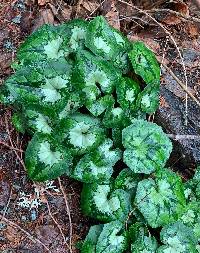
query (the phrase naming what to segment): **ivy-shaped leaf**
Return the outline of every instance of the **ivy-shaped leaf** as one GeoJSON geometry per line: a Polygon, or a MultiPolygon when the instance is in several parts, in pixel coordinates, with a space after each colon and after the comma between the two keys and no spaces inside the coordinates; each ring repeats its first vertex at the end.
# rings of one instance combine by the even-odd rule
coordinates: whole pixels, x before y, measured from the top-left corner
{"type": "Polygon", "coordinates": [[[136,119],[132,121],[132,125],[129,126],[122,131],[122,143],[126,149],[124,153],[123,159],[127,166],[136,173],[141,173],[150,174],[158,168],[164,166],[170,154],[172,149],[172,145],[170,140],[164,133],[160,127],[153,123],[142,120],[136,120],[136,119]]]}
{"type": "Polygon", "coordinates": [[[78,163],[75,167],[72,176],[80,181],[87,183],[91,183],[95,182],[102,183],[109,183],[110,178],[113,172],[113,167],[117,161],[121,158],[121,154],[122,152],[118,149],[112,150],[113,143],[111,139],[107,139],[98,147],[97,151],[95,151],[82,157],[78,163]]]}
{"type": "Polygon", "coordinates": [[[103,229],[98,239],[96,247],[96,253],[122,253],[126,250],[128,246],[127,242],[126,233],[122,230],[124,230],[124,224],[118,221],[115,221],[108,223],[103,226],[103,229]]]}
{"type": "Polygon", "coordinates": [[[197,241],[191,228],[187,227],[187,226],[180,222],[176,222],[176,223],[165,226],[161,231],[160,235],[161,237],[161,241],[166,245],[160,247],[157,252],[160,253],[172,253],[196,253],[197,241]]]}
{"type": "Polygon", "coordinates": [[[125,38],[123,34],[109,26],[109,25],[103,16],[99,16],[94,19],[89,23],[86,35],[86,41],[85,43],[87,48],[88,48],[95,54],[103,57],[107,60],[111,60],[116,66],[127,72],[129,68],[128,53],[127,55],[128,52],[131,48],[131,43],[125,38]]]}
{"type": "Polygon", "coordinates": [[[158,245],[157,241],[154,236],[151,235],[147,228],[148,227],[144,227],[144,224],[139,222],[134,223],[129,229],[131,244],[131,252],[134,253],[155,253],[158,247],[158,245]]]}
{"type": "Polygon", "coordinates": [[[21,46],[17,54],[17,58],[21,63],[23,65],[29,64],[33,62],[37,62],[51,60],[57,60],[61,57],[67,57],[71,51],[75,51],[82,47],[84,43],[87,26],[87,22],[82,20],[76,19],[58,26],[54,26],[49,24],[43,26],[36,31],[30,36],[27,39],[21,46]]]}
{"type": "Polygon", "coordinates": [[[130,194],[125,191],[121,189],[119,189],[112,191],[111,186],[107,184],[102,185],[98,184],[85,184],[82,191],[81,198],[81,203],[82,209],[85,214],[89,216],[97,219],[101,221],[109,221],[118,220],[123,221],[127,216],[129,212],[131,207],[130,198],[130,194]]]}
{"type": "Polygon", "coordinates": [[[138,41],[133,43],[132,48],[132,49],[129,53],[130,61],[131,59],[132,66],[136,74],[140,75],[143,79],[146,84],[155,84],[159,85],[160,81],[160,68],[155,56],[153,52],[147,48],[143,42],[138,41]]]}
{"type": "Polygon", "coordinates": [[[65,173],[69,175],[72,163],[72,157],[68,149],[65,148],[54,140],[48,135],[36,133],[31,140],[28,145],[25,155],[25,164],[30,178],[35,181],[42,181],[54,179],[61,175],[65,173]]]}
{"type": "Polygon", "coordinates": [[[129,192],[130,190],[132,198],[135,195],[138,183],[142,178],[139,174],[136,174],[132,172],[129,168],[126,168],[122,170],[117,177],[114,182],[114,188],[117,189],[122,189],[129,192]]]}
{"type": "Polygon", "coordinates": [[[184,209],[186,205],[186,199],[185,201],[183,182],[182,184],[181,180],[178,175],[168,169],[161,169],[155,173],[155,179],[145,179],[139,182],[138,185],[135,199],[135,203],[137,207],[144,217],[149,225],[154,228],[160,227],[175,221],[179,219],[182,215],[184,213],[184,209]]]}
{"type": "Polygon", "coordinates": [[[103,229],[103,226],[105,225],[95,225],[91,227],[84,241],[85,242],[82,242],[80,246],[78,245],[81,251],[81,253],[96,253],[96,245],[99,237],[103,229]]]}
{"type": "Polygon", "coordinates": [[[138,95],[140,91],[140,87],[137,81],[132,80],[131,78],[125,77],[120,79],[119,85],[116,86],[117,100],[123,110],[125,110],[129,113],[128,114],[135,112],[138,108],[136,106],[136,102],[138,95]]]}
{"type": "Polygon", "coordinates": [[[89,115],[77,113],[77,114],[72,115],[71,114],[69,118],[63,118],[60,122],[56,131],[59,129],[59,133],[57,133],[57,135],[60,140],[65,142],[66,147],[73,149],[74,153],[77,154],[83,154],[89,151],[91,151],[98,147],[103,140],[104,142],[105,136],[105,132],[103,128],[101,126],[100,121],[96,118],[89,116],[89,115]]]}

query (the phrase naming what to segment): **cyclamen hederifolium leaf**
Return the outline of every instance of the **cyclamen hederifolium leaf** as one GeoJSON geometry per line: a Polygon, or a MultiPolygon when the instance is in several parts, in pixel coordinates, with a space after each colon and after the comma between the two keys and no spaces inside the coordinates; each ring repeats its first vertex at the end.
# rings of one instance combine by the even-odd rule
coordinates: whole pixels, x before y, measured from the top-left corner
{"type": "Polygon", "coordinates": [[[135,200],[135,204],[144,217],[147,222],[151,227],[156,228],[168,224],[177,220],[182,216],[185,209],[186,203],[184,192],[183,184],[180,178],[175,173],[168,169],[161,169],[155,173],[155,179],[145,179],[139,182],[138,185],[135,200]]]}
{"type": "Polygon", "coordinates": [[[122,189],[128,192],[129,192],[130,190],[132,198],[134,196],[137,188],[138,183],[142,178],[140,174],[136,174],[132,172],[129,168],[126,168],[122,170],[116,178],[114,182],[114,189],[122,189]]]}
{"type": "Polygon", "coordinates": [[[131,47],[131,43],[128,40],[122,33],[115,29],[109,26],[109,25],[106,20],[103,16],[99,16],[92,20],[89,24],[87,29],[85,45],[88,48],[97,56],[101,56],[107,60],[110,60],[117,67],[122,69],[125,73],[128,71],[129,67],[129,63],[128,54],[126,54],[130,51],[131,47]]]}
{"type": "Polygon", "coordinates": [[[82,245],[81,249],[81,253],[122,253],[127,249],[128,245],[127,237],[126,236],[126,232],[124,232],[124,224],[118,221],[114,221],[103,225],[99,225],[93,226],[91,227],[87,236],[82,245]]]}
{"type": "Polygon", "coordinates": [[[141,222],[136,222],[136,223],[132,225],[129,229],[129,235],[131,242],[131,252],[134,253],[155,253],[158,247],[158,244],[154,236],[153,237],[145,226],[144,228],[144,224],[141,222]]]}
{"type": "Polygon", "coordinates": [[[158,249],[157,253],[197,253],[198,251],[197,252],[198,243],[191,228],[187,226],[180,222],[176,222],[176,223],[165,226],[161,231],[160,235],[161,237],[161,241],[167,246],[162,246],[158,249]]]}
{"type": "Polygon", "coordinates": [[[95,184],[84,184],[83,189],[81,195],[81,204],[82,210],[84,214],[101,221],[108,222],[116,220],[123,221],[126,219],[131,208],[130,194],[125,191],[121,189],[119,189],[112,191],[112,187],[110,185],[106,184],[102,185],[94,183],[95,184]]]}
{"type": "Polygon", "coordinates": [[[73,150],[73,153],[78,154],[83,154],[93,150],[99,146],[101,142],[105,141],[105,132],[100,123],[100,120],[91,116],[84,114],[77,113],[75,114],[70,116],[70,118],[64,118],[62,119],[57,127],[56,133],[55,133],[60,140],[60,141],[64,141],[66,146],[67,147],[73,150]]]}
{"type": "Polygon", "coordinates": [[[127,166],[136,173],[142,173],[149,174],[153,172],[157,169],[163,167],[169,157],[172,150],[172,146],[171,142],[167,136],[162,130],[162,128],[155,124],[144,120],[138,120],[136,119],[132,121],[132,125],[129,126],[122,131],[122,143],[126,149],[124,152],[123,159],[127,166]]]}
{"type": "Polygon", "coordinates": [[[96,247],[96,253],[123,253],[128,247],[128,243],[126,235],[126,232],[124,232],[124,224],[118,221],[115,221],[108,223],[103,226],[103,229],[100,235],[99,235],[96,247]]]}
{"type": "Polygon", "coordinates": [[[12,123],[16,130],[19,132],[24,134],[27,127],[27,123],[25,118],[23,114],[19,112],[15,112],[17,113],[14,113],[11,120],[12,120],[12,123]]]}
{"type": "Polygon", "coordinates": [[[105,111],[106,108],[111,105],[114,104],[114,100],[112,96],[103,96],[107,94],[111,94],[114,90],[116,84],[120,78],[121,74],[113,65],[106,61],[100,58],[95,56],[87,51],[82,51],[77,54],[77,63],[76,68],[74,74],[73,82],[77,83],[82,91],[85,102],[87,108],[94,116],[98,116],[105,111]]]}
{"type": "Polygon", "coordinates": [[[81,251],[79,252],[84,253],[96,253],[96,245],[99,237],[103,229],[103,226],[105,225],[95,225],[91,227],[85,239],[82,243],[79,248],[80,248],[81,251]]]}
{"type": "Polygon", "coordinates": [[[125,111],[120,107],[116,107],[112,106],[113,107],[108,108],[105,113],[102,121],[103,125],[107,128],[113,128],[113,126],[123,129],[125,127],[131,124],[131,121],[128,116],[130,115],[126,115],[125,111]]]}
{"type": "Polygon", "coordinates": [[[36,65],[25,67],[19,70],[10,78],[5,82],[5,85],[16,102],[21,104],[22,106],[27,107],[33,106],[35,110],[48,116],[54,117],[54,119],[65,117],[71,112],[75,112],[78,108],[82,106],[81,99],[78,92],[76,92],[74,86],[71,85],[70,80],[71,72],[72,68],[64,59],[59,62],[53,62],[39,63],[36,65]]]}
{"type": "Polygon", "coordinates": [[[135,73],[141,76],[146,84],[157,84],[159,87],[160,79],[160,67],[156,58],[154,54],[151,50],[147,48],[143,42],[137,41],[132,44],[132,49],[129,53],[129,57],[131,61],[133,69],[134,69],[135,73]]]}
{"type": "Polygon", "coordinates": [[[65,173],[68,175],[70,174],[70,170],[72,163],[72,157],[68,149],[65,148],[50,136],[38,133],[36,133],[31,140],[28,145],[25,155],[25,162],[29,177],[35,181],[42,181],[54,179],[60,176],[65,173]]]}
{"type": "Polygon", "coordinates": [[[134,42],[133,45],[132,49],[129,54],[130,59],[135,73],[141,76],[147,85],[139,96],[137,100],[137,105],[141,107],[142,111],[146,112],[147,113],[151,113],[155,112],[159,105],[159,99],[160,77],[160,68],[155,56],[152,51],[147,48],[143,42],[134,42]]]}
{"type": "Polygon", "coordinates": [[[187,200],[190,201],[200,201],[200,167],[197,167],[196,171],[193,178],[189,180],[184,183],[185,188],[185,192],[187,200]]]}
{"type": "Polygon", "coordinates": [[[122,109],[128,111],[128,115],[129,114],[136,111],[136,102],[138,95],[140,92],[140,87],[137,81],[135,81],[127,77],[123,77],[125,78],[121,78],[119,83],[117,86],[116,84],[117,101],[120,105],[122,109]]]}
{"type": "Polygon", "coordinates": [[[21,65],[25,65],[34,62],[46,61],[51,60],[57,60],[61,57],[66,57],[72,52],[77,50],[82,47],[84,43],[85,35],[87,24],[84,20],[80,20],[76,19],[78,20],[73,20],[58,26],[49,25],[45,25],[40,28],[27,38],[25,42],[21,46],[17,54],[17,60],[21,62],[21,65]]]}
{"type": "Polygon", "coordinates": [[[180,219],[181,222],[187,226],[192,228],[194,234],[198,241],[200,242],[200,202],[194,201],[192,201],[188,203],[183,214],[180,219]]]}
{"type": "Polygon", "coordinates": [[[109,180],[113,172],[113,167],[117,161],[121,159],[122,154],[121,150],[117,149],[112,149],[113,144],[112,140],[108,139],[106,139],[97,149],[97,150],[83,156],[75,167],[71,176],[80,181],[87,183],[91,183],[95,182],[102,183],[109,183],[109,180]]]}

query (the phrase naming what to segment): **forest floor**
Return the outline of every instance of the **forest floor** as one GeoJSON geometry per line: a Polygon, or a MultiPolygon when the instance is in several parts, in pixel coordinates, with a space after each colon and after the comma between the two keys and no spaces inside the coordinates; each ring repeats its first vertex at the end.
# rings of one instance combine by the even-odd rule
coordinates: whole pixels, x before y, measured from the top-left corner
{"type": "MultiPolygon", "coordinates": [[[[191,114],[199,119],[191,119],[193,127],[200,134],[200,101],[200,11],[189,1],[125,1],[106,0],[102,1],[94,0],[79,1],[55,0],[0,0],[0,85],[13,72],[10,66],[15,56],[16,50],[28,35],[45,23],[58,24],[74,18],[83,18],[89,20],[93,17],[99,15],[105,16],[111,25],[120,30],[131,40],[142,40],[154,51],[159,61],[164,67],[162,71],[162,84],[178,103],[182,114],[190,119],[191,114]],[[179,80],[175,80],[170,70],[174,72],[179,80]],[[166,66],[171,69],[166,70],[166,66]],[[183,90],[187,89],[188,93],[183,90]]],[[[0,104],[0,253],[15,252],[37,253],[50,252],[55,253],[70,252],[70,245],[72,245],[72,252],[78,252],[75,248],[75,243],[84,238],[92,221],[82,215],[80,208],[80,200],[81,184],[65,177],[45,184],[35,184],[27,178],[23,157],[29,137],[17,133],[13,127],[11,121],[12,110],[0,104]]],[[[163,120],[162,113],[166,114],[171,102],[167,101],[164,90],[160,97],[159,119],[163,120]]],[[[196,153],[197,146],[190,151],[195,153],[194,158],[182,173],[183,177],[190,176],[198,160],[196,153]]],[[[186,156],[184,149],[179,149],[178,156],[172,157],[175,170],[180,160],[186,156]]],[[[184,132],[179,136],[189,136],[184,132]]],[[[180,142],[176,145],[186,145],[180,142]]],[[[175,140],[178,138],[176,133],[175,140]]]]}

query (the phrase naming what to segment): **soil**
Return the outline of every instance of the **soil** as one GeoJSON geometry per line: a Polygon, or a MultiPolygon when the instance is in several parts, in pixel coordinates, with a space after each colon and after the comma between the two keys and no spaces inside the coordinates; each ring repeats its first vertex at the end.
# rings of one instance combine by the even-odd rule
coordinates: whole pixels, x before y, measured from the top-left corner
{"type": "MultiPolygon", "coordinates": [[[[122,31],[132,40],[138,39],[144,41],[155,53],[159,61],[169,67],[184,84],[185,82],[184,70],[188,79],[188,89],[200,102],[200,40],[199,36],[200,26],[200,11],[189,1],[128,1],[135,6],[137,5],[145,11],[141,12],[120,1],[109,0],[105,1],[90,0],[85,1],[61,0],[57,1],[45,0],[1,0],[0,5],[0,85],[12,73],[11,64],[15,57],[16,50],[28,35],[45,23],[58,24],[71,19],[79,17],[89,19],[97,15],[104,15],[111,24],[122,31]],[[177,47],[183,56],[181,60],[177,47]]],[[[27,177],[23,162],[23,152],[26,148],[29,136],[20,134],[15,131],[11,121],[12,109],[0,105],[0,213],[5,219],[0,220],[0,253],[14,252],[39,253],[47,252],[46,247],[53,253],[60,252],[69,252],[69,244],[71,239],[73,247],[72,252],[78,252],[75,246],[78,241],[84,238],[92,221],[82,215],[80,208],[80,200],[81,184],[66,177],[61,177],[62,185],[68,201],[72,223],[72,234],[70,238],[70,224],[66,204],[58,180],[53,181],[50,185],[43,184],[39,185],[32,182],[27,177]]],[[[160,107],[156,115],[152,115],[149,120],[155,120],[175,139],[173,152],[170,163],[173,169],[179,171],[183,178],[191,177],[196,166],[200,161],[200,109],[194,100],[190,98],[168,72],[162,67],[162,80],[160,102],[160,107]],[[187,100],[188,110],[185,109],[187,100]]]]}

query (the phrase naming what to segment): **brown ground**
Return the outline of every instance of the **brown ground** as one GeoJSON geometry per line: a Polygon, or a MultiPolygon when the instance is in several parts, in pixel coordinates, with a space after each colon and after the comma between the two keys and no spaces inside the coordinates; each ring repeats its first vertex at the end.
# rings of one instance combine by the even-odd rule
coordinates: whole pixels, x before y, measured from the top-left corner
{"type": "MultiPolygon", "coordinates": [[[[52,0],[0,0],[0,85],[11,73],[10,64],[14,58],[16,50],[23,41],[25,37],[44,23],[60,23],[75,17],[90,18],[96,15],[104,15],[112,25],[124,32],[131,39],[139,39],[145,41],[158,57],[159,61],[162,61],[178,73],[178,77],[184,82],[183,68],[173,40],[170,36],[170,33],[177,42],[177,46],[185,51],[184,61],[189,80],[190,91],[199,99],[200,91],[199,75],[200,71],[200,42],[199,38],[200,24],[200,11],[188,1],[185,3],[178,1],[168,4],[169,1],[131,1],[145,8],[146,14],[142,13],[119,1],[110,0],[102,1],[92,0],[88,1],[52,0]],[[153,20],[146,15],[150,15],[156,19],[157,23],[153,20]],[[170,9],[170,12],[163,9],[170,9]]],[[[43,185],[35,185],[27,178],[23,162],[23,151],[27,146],[28,137],[20,135],[14,130],[10,119],[12,110],[0,105],[0,215],[0,252],[15,252],[40,253],[47,252],[42,243],[53,253],[60,252],[69,252],[70,236],[70,224],[66,204],[58,180],[55,180],[53,184],[56,188],[49,188],[43,185]],[[38,208],[23,207],[19,205],[20,199],[24,193],[28,204],[37,199],[35,189],[39,189],[40,195],[38,208]],[[36,237],[40,242],[35,242],[36,237]],[[65,244],[62,234],[65,236],[65,244]],[[1,220],[2,214],[4,218],[1,220]]],[[[61,177],[62,183],[68,202],[72,223],[72,232],[71,239],[73,246],[72,252],[77,252],[74,247],[75,243],[86,235],[89,226],[92,222],[82,215],[79,207],[80,201],[81,184],[64,177],[61,177]]],[[[167,84],[168,89],[177,97],[183,106],[185,102],[185,92],[167,76],[163,74],[163,85],[167,84]]],[[[170,105],[162,95],[160,108],[166,108],[170,105]]],[[[179,161],[179,157],[174,157],[174,165],[179,161]]]]}

